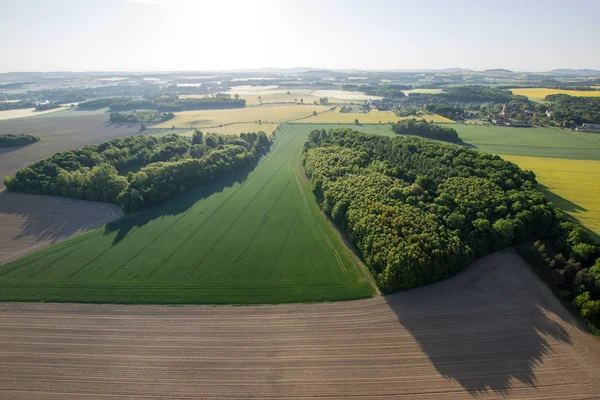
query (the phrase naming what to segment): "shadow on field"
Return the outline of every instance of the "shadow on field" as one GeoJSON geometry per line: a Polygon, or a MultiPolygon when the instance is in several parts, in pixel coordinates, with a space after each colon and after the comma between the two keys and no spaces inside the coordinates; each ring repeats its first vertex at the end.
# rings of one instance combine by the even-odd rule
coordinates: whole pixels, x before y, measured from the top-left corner
{"type": "Polygon", "coordinates": [[[551,202],[556,206],[567,212],[575,213],[580,212],[584,212],[588,211],[586,208],[582,207],[577,204],[554,193],[546,186],[542,184],[538,184],[537,189],[545,195],[547,199],[551,202]]]}
{"type": "Polygon", "coordinates": [[[513,250],[506,250],[479,260],[462,273],[450,279],[426,287],[387,296],[386,301],[395,313],[401,325],[408,330],[439,373],[447,379],[456,381],[473,396],[491,391],[504,395],[508,394],[512,386],[520,383],[534,387],[537,383],[535,368],[544,363],[544,357],[551,352],[550,342],[570,343],[571,339],[565,327],[575,323],[573,319],[552,294],[539,280],[520,256],[513,250]]]}
{"type": "Polygon", "coordinates": [[[222,178],[218,178],[213,181],[201,185],[182,194],[169,199],[164,202],[143,210],[137,213],[125,217],[106,225],[104,234],[107,235],[116,231],[117,233],[113,241],[113,246],[119,243],[133,228],[140,227],[158,218],[177,215],[187,212],[195,203],[238,183],[243,183],[256,166],[249,166],[222,178]]]}

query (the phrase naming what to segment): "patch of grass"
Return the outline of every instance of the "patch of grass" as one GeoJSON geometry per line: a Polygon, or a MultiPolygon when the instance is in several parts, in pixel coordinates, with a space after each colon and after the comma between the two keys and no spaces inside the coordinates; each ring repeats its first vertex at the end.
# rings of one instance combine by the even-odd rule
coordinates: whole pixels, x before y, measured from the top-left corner
{"type": "Polygon", "coordinates": [[[530,157],[502,155],[502,157],[517,164],[523,169],[535,171],[537,179],[540,184],[540,189],[554,205],[565,211],[596,234],[600,234],[600,203],[598,199],[600,195],[600,161],[580,160],[570,160],[550,158],[530,157]]]}
{"type": "Polygon", "coordinates": [[[109,224],[105,227],[63,242],[0,267],[0,301],[35,301],[190,304],[195,303],[231,303],[242,304],[329,301],[370,297],[375,293],[366,272],[319,209],[308,184],[303,178],[300,168],[301,149],[312,127],[298,124],[287,125],[279,132],[271,151],[251,173],[235,176],[188,192],[165,203],[109,224]]]}
{"type": "Polygon", "coordinates": [[[554,158],[589,160],[600,160],[600,134],[588,132],[578,132],[565,129],[545,127],[517,128],[483,125],[456,124],[452,126],[458,133],[461,139],[482,151],[499,154],[554,158]]]}
{"type": "Polygon", "coordinates": [[[516,88],[514,89],[509,89],[516,95],[522,95],[527,97],[533,101],[543,101],[547,95],[558,94],[565,94],[577,97],[600,97],[600,91],[587,91],[567,90],[544,88],[516,88]]]}

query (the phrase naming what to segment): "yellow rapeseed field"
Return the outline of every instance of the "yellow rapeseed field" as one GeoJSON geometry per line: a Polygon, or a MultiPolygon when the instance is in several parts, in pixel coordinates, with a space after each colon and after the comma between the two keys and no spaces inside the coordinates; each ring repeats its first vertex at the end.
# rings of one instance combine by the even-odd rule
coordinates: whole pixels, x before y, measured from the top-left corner
{"type": "Polygon", "coordinates": [[[452,123],[453,121],[438,115],[424,115],[416,117],[412,116],[408,117],[399,117],[390,111],[381,111],[373,110],[368,113],[342,113],[337,110],[329,112],[323,113],[303,120],[295,121],[295,123],[354,123],[357,118],[360,123],[365,123],[370,124],[382,122],[383,123],[394,122],[403,119],[411,118],[426,119],[427,121],[442,122],[447,122],[452,123]]]}
{"type": "Polygon", "coordinates": [[[542,185],[542,189],[553,203],[574,217],[591,230],[600,235],[600,177],[600,161],[580,160],[518,156],[503,156],[504,159],[514,162],[523,169],[531,170],[535,172],[538,182],[542,185]]]}
{"type": "Polygon", "coordinates": [[[174,125],[177,128],[184,128],[192,126],[205,130],[207,130],[202,128],[217,127],[232,123],[255,123],[259,120],[263,123],[272,124],[276,124],[300,118],[312,116],[314,110],[318,113],[331,109],[327,106],[305,105],[282,105],[272,106],[264,105],[266,106],[250,107],[235,109],[186,111],[175,113],[175,118],[153,127],[156,128],[169,128],[174,125]]]}
{"type": "Polygon", "coordinates": [[[544,100],[547,95],[556,94],[567,94],[572,96],[581,97],[600,97],[600,91],[586,91],[564,90],[557,89],[539,88],[518,88],[514,89],[510,89],[513,94],[527,96],[531,100],[536,101],[544,100]]]}

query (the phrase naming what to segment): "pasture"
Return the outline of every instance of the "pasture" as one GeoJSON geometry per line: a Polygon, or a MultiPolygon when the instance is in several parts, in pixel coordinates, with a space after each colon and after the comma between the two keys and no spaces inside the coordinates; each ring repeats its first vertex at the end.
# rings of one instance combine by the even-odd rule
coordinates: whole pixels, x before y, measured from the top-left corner
{"type": "Polygon", "coordinates": [[[504,159],[514,162],[523,169],[531,170],[535,172],[538,182],[543,186],[539,187],[555,205],[568,213],[589,229],[600,235],[600,188],[600,160],[571,160],[551,158],[501,155],[504,159]]]}
{"type": "Polygon", "coordinates": [[[301,150],[310,130],[301,125],[289,125],[280,131],[270,152],[250,174],[239,174],[187,192],[163,204],[126,217],[90,232],[65,241],[0,267],[0,301],[32,301],[142,303],[235,303],[240,304],[327,301],[368,297],[374,294],[374,288],[366,272],[318,207],[300,169],[301,150]]]}
{"type": "Polygon", "coordinates": [[[510,89],[514,95],[522,95],[527,97],[533,101],[543,101],[547,95],[558,94],[565,94],[577,97],[600,97],[600,90],[592,91],[563,90],[561,89],[537,88],[514,88],[516,89],[510,89]]]}
{"type": "Polygon", "coordinates": [[[0,397],[14,399],[51,399],[72,400],[84,398],[189,399],[387,399],[508,399],[535,400],[596,399],[600,389],[600,341],[585,332],[519,256],[507,250],[487,257],[453,278],[429,286],[387,296],[348,302],[250,307],[212,306],[185,307],[66,304],[0,304],[0,344],[3,366],[0,370],[0,397]]]}
{"type": "Polygon", "coordinates": [[[590,160],[600,160],[600,135],[596,133],[571,131],[573,130],[546,127],[516,128],[489,125],[461,124],[456,124],[451,126],[459,133],[460,138],[482,151],[498,154],[569,159],[590,160]]]}
{"type": "MultiPolygon", "coordinates": [[[[221,127],[209,128],[203,130],[208,133],[227,134],[237,134],[251,132],[255,132],[264,131],[267,135],[271,135],[276,128],[277,128],[278,124],[272,124],[264,123],[260,124],[256,123],[234,123],[229,125],[225,125],[221,127]]],[[[185,135],[192,135],[194,131],[190,131],[185,135]]]]}
{"type": "Polygon", "coordinates": [[[332,106],[300,105],[275,105],[271,106],[265,105],[266,106],[239,108],[241,109],[210,110],[186,111],[175,113],[175,118],[152,127],[157,128],[169,128],[174,125],[177,128],[183,128],[194,126],[200,129],[207,130],[231,123],[255,123],[260,119],[263,123],[276,124],[288,121],[311,116],[315,110],[318,113],[329,110],[332,106]]]}

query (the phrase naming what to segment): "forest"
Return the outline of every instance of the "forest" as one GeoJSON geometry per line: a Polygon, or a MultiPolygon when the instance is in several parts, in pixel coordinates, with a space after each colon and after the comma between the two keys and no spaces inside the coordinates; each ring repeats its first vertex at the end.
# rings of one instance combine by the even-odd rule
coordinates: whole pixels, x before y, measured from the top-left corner
{"type": "Polygon", "coordinates": [[[462,141],[459,137],[458,133],[452,128],[446,127],[433,123],[427,122],[425,119],[419,120],[412,118],[411,119],[401,120],[392,124],[392,129],[396,134],[403,135],[415,135],[430,139],[452,142],[457,143],[461,143],[462,141]]]}
{"type": "Polygon", "coordinates": [[[39,136],[35,136],[30,134],[0,134],[0,148],[16,147],[31,144],[36,142],[40,140],[39,136]]]}
{"type": "Polygon", "coordinates": [[[135,111],[131,113],[110,113],[110,119],[111,123],[133,123],[140,122],[155,123],[159,123],[167,121],[174,118],[174,114],[171,112],[164,113],[160,112],[148,111],[135,111]]]}
{"type": "Polygon", "coordinates": [[[575,124],[579,125],[583,123],[600,123],[600,97],[579,97],[562,94],[546,95],[545,100],[552,103],[551,109],[553,110],[552,119],[559,121],[564,121],[570,125],[575,124]]]}
{"type": "Polygon", "coordinates": [[[173,134],[160,137],[136,135],[78,149],[59,153],[21,169],[12,177],[6,177],[4,181],[6,188],[10,191],[34,194],[49,194],[88,200],[116,203],[129,212],[167,199],[190,188],[222,176],[236,169],[254,165],[269,149],[271,142],[264,132],[242,134],[238,136],[206,135],[196,130],[191,138],[173,134]]]}
{"type": "Polygon", "coordinates": [[[189,110],[198,110],[221,109],[240,108],[245,107],[245,100],[237,98],[232,98],[228,96],[221,96],[201,98],[191,98],[181,99],[176,95],[162,96],[150,99],[139,99],[123,97],[109,98],[99,99],[87,101],[79,104],[77,108],[84,109],[99,109],[107,107],[113,112],[139,110],[155,110],[161,112],[173,112],[189,110]]]}
{"type": "Polygon", "coordinates": [[[362,134],[349,129],[313,130],[303,150],[303,164],[319,205],[355,246],[382,290],[386,292],[428,284],[451,276],[476,259],[508,246],[529,243],[533,240],[544,239],[561,255],[559,264],[554,264],[556,283],[567,291],[563,296],[573,300],[584,317],[597,324],[600,316],[600,249],[581,227],[567,220],[535,187],[535,175],[497,156],[461,147],[413,137],[386,137],[362,134]]]}

